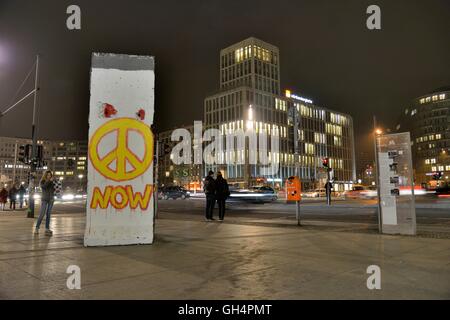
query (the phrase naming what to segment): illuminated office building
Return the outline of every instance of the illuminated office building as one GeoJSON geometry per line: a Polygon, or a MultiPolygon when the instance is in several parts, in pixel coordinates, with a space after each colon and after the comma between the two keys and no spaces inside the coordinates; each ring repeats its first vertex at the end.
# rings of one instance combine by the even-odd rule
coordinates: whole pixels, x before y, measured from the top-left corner
{"type": "MultiPolygon", "coordinates": [[[[169,130],[158,133],[158,156],[159,154],[158,163],[158,186],[161,187],[175,185],[181,186],[189,190],[201,190],[202,186],[202,173],[200,164],[183,164],[177,165],[173,163],[172,159],[173,155],[171,153],[172,149],[178,142],[171,141],[171,137],[173,130],[169,130]]],[[[193,130],[193,126],[182,126],[181,128],[188,130],[192,138],[194,137],[193,130]]],[[[195,143],[194,139],[192,139],[192,145],[196,144],[195,143]]]]}
{"type": "MultiPolygon", "coordinates": [[[[281,186],[286,178],[294,174],[294,162],[292,134],[293,124],[288,121],[288,110],[295,107],[300,114],[299,127],[300,175],[304,190],[323,186],[325,174],[322,168],[322,158],[328,157],[334,170],[334,181],[339,189],[349,188],[355,177],[355,170],[353,132],[353,122],[350,116],[317,106],[311,100],[303,98],[287,90],[281,96],[280,81],[280,55],[277,47],[255,38],[249,38],[220,51],[220,90],[206,98],[204,102],[204,119],[205,129],[216,128],[220,130],[224,137],[229,133],[240,129],[245,130],[250,129],[258,133],[277,134],[280,139],[280,151],[270,156],[277,158],[280,166],[277,174],[270,176],[260,176],[260,164],[252,165],[248,164],[248,149],[235,151],[234,158],[244,160],[245,164],[227,164],[205,165],[203,169],[205,175],[208,170],[221,170],[230,183],[245,187],[262,183],[281,186]]],[[[271,152],[270,146],[267,151],[271,152]]]]}
{"type": "Polygon", "coordinates": [[[428,185],[428,187],[434,187],[441,182],[450,182],[450,158],[449,154],[450,150],[450,87],[446,87],[435,90],[428,94],[414,99],[411,106],[405,108],[396,129],[401,132],[409,131],[411,136],[414,172],[416,184],[428,185]],[[435,179],[436,173],[440,176],[439,180],[435,179]]]}

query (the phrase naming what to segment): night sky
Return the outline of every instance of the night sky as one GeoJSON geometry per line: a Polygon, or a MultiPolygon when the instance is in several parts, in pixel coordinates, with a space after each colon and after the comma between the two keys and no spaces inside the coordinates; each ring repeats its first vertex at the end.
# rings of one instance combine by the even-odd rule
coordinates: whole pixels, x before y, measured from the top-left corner
{"type": "MultiPolygon", "coordinates": [[[[41,69],[38,132],[39,138],[58,139],[87,139],[88,128],[90,52],[106,52],[154,55],[156,60],[156,124],[159,131],[203,119],[203,98],[219,88],[219,50],[252,35],[280,47],[282,89],[289,88],[323,106],[351,114],[354,120],[358,146],[367,147],[374,113],[384,126],[394,126],[402,109],[410,104],[413,98],[427,93],[436,88],[450,85],[450,0],[405,1],[323,0],[305,1],[270,0],[248,1],[178,0],[124,1],[0,0],[0,111],[9,105],[22,81],[31,67],[36,54],[41,54],[41,69]],[[82,31],[69,31],[66,27],[66,7],[71,4],[78,4],[82,11],[82,31]],[[382,31],[369,31],[366,27],[366,7],[372,4],[380,5],[382,12],[382,31]]],[[[30,137],[32,98],[0,120],[0,136],[30,137]]],[[[29,80],[19,97],[31,90],[33,85],[29,80]]]]}

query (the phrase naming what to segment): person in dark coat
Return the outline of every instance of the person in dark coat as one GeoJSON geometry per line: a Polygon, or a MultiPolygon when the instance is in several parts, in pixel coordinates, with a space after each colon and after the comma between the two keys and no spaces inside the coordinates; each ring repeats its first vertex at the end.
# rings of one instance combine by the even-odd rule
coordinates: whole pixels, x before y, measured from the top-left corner
{"type": "Polygon", "coordinates": [[[19,204],[21,209],[22,209],[24,200],[24,196],[26,192],[25,188],[24,188],[23,184],[21,184],[18,190],[19,204]]]}
{"type": "Polygon", "coordinates": [[[228,185],[227,180],[223,178],[221,173],[220,170],[217,174],[217,177],[215,181],[215,186],[216,190],[215,192],[216,200],[218,204],[219,212],[219,221],[223,221],[224,220],[225,210],[225,203],[230,194],[228,185]]]}
{"type": "Polygon", "coordinates": [[[0,206],[2,211],[4,211],[6,203],[7,203],[8,195],[8,190],[7,192],[6,188],[2,187],[0,191],[0,206]]]}
{"type": "Polygon", "coordinates": [[[213,217],[213,211],[215,204],[215,181],[213,177],[214,173],[213,171],[209,171],[207,177],[205,177],[203,189],[205,194],[206,200],[206,204],[205,217],[206,221],[211,221],[215,220],[213,217]]]}
{"type": "Polygon", "coordinates": [[[50,236],[52,235],[52,231],[50,229],[50,223],[51,211],[53,206],[54,198],[54,180],[52,172],[50,170],[46,170],[40,181],[40,186],[42,190],[41,203],[41,207],[40,212],[35,229],[35,233],[38,234],[41,223],[45,214],[46,217],[46,228],[45,235],[50,236]]]}
{"type": "Polygon", "coordinates": [[[14,211],[16,208],[16,198],[18,190],[15,186],[14,183],[13,185],[9,191],[10,209],[12,209],[14,211]]]}

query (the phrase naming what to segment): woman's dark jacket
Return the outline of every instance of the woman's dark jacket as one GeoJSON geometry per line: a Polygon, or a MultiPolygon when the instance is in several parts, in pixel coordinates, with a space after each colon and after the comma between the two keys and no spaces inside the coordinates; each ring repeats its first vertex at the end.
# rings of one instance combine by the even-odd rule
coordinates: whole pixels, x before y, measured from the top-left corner
{"type": "Polygon", "coordinates": [[[49,180],[41,180],[40,187],[41,185],[42,193],[42,197],[41,199],[45,201],[53,201],[54,199],[54,185],[52,180],[48,181],[49,180]]]}
{"type": "Polygon", "coordinates": [[[226,179],[221,178],[217,178],[215,182],[216,192],[215,190],[215,195],[217,200],[226,200],[230,194],[228,184],[226,179]]]}

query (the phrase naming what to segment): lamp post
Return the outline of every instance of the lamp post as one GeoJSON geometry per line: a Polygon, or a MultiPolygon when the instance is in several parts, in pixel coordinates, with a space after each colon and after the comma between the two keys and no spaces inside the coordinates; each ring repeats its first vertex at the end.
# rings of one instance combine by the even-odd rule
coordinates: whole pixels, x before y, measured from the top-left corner
{"type": "Polygon", "coordinates": [[[79,181],[79,190],[82,191],[83,191],[82,188],[82,180],[84,176],[82,175],[84,174],[80,174],[78,175],[79,181]]]}
{"type": "Polygon", "coordinates": [[[375,179],[377,187],[378,207],[378,227],[380,234],[382,231],[382,226],[381,205],[380,184],[379,168],[378,153],[377,137],[382,135],[383,133],[382,129],[377,128],[376,118],[374,115],[373,119],[374,129],[373,128],[374,144],[374,153],[376,168],[376,174],[375,179]]]}
{"type": "Polygon", "coordinates": [[[29,205],[27,215],[28,218],[34,218],[34,195],[35,183],[37,164],[37,147],[36,124],[36,120],[39,85],[39,55],[37,55],[35,63],[30,71],[19,89],[20,90],[25,83],[28,78],[34,70],[35,72],[34,89],[11,106],[6,109],[0,113],[0,117],[4,116],[18,105],[24,101],[29,97],[34,96],[34,100],[32,114],[32,125],[31,132],[32,148],[30,168],[29,193],[29,205]]]}

